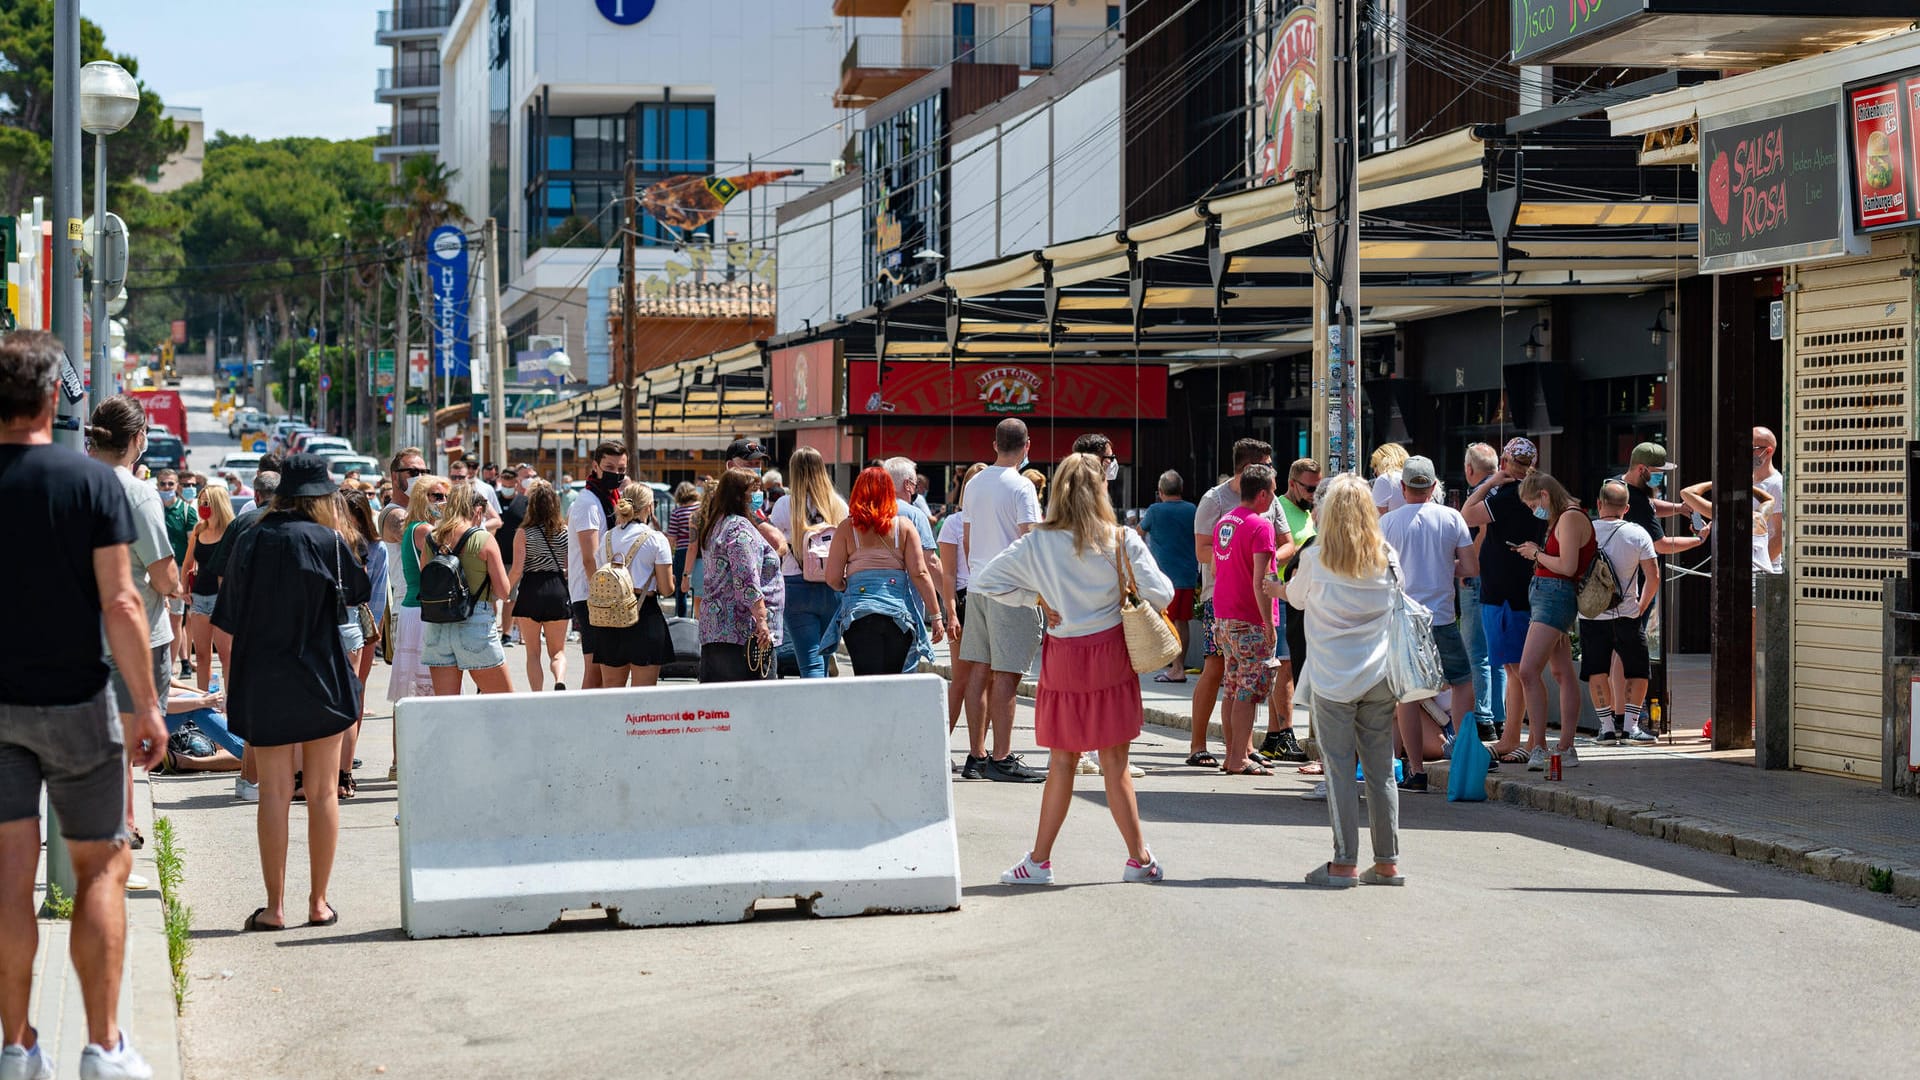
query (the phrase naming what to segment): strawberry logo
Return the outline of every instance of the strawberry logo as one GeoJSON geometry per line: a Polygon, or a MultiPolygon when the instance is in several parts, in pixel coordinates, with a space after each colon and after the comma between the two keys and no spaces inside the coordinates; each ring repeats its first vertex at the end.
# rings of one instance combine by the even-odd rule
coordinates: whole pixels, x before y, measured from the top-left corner
{"type": "Polygon", "coordinates": [[[1728,224],[1730,208],[1730,172],[1727,154],[1723,151],[1716,154],[1707,175],[1707,193],[1712,210],[1722,226],[1728,224]]]}

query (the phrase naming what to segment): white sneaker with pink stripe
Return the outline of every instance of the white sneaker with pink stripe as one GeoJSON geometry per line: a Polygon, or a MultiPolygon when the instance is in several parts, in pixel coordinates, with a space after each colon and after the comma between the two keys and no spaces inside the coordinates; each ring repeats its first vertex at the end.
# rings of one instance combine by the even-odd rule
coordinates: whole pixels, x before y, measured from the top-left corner
{"type": "Polygon", "coordinates": [[[1019,864],[1001,874],[1001,883],[1015,885],[1049,885],[1053,883],[1053,875],[1050,861],[1036,863],[1028,852],[1019,864]]]}

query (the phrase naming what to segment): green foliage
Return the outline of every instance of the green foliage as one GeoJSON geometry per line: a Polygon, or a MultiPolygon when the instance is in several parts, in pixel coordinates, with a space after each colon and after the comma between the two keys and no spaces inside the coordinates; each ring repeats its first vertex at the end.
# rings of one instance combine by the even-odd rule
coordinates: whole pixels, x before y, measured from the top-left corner
{"type": "Polygon", "coordinates": [[[1869,867],[1867,873],[1867,886],[1870,891],[1881,893],[1891,893],[1893,889],[1893,872],[1892,868],[1874,867],[1869,867]]]}
{"type": "MultiPolygon", "coordinates": [[[[5,0],[0,3],[0,194],[8,208],[19,208],[35,195],[51,195],[53,100],[53,0],[5,0]]],[[[143,86],[140,109],[126,129],[110,137],[108,159],[109,181],[118,188],[156,168],[186,145],[187,132],[162,117],[163,104],[157,95],[143,86]]],[[[138,62],[133,57],[111,53],[100,26],[82,19],[80,49],[81,63],[112,59],[138,78],[138,62]]],[[[86,185],[91,186],[91,169],[87,169],[86,185]]]]}
{"type": "Polygon", "coordinates": [[[49,882],[44,910],[55,919],[71,920],[74,909],[74,898],[66,895],[58,884],[49,882]]]}
{"type": "Polygon", "coordinates": [[[184,868],[176,831],[169,817],[159,817],[154,824],[156,865],[163,904],[163,923],[168,949],[177,1012],[183,1009],[188,990],[187,960],[191,954],[193,945],[191,934],[192,911],[180,898],[180,890],[184,880],[184,868]]]}

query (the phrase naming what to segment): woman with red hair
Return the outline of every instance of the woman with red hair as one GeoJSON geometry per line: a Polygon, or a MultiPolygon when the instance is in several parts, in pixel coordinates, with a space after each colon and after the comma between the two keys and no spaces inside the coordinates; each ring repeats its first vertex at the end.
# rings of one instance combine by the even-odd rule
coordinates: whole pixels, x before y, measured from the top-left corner
{"type": "Polygon", "coordinates": [[[943,641],[943,626],[938,599],[921,540],[913,524],[898,515],[893,479],[884,469],[869,466],[855,481],[847,515],[832,542],[826,566],[827,584],[843,591],[839,609],[819,647],[820,655],[830,654],[844,635],[856,675],[897,674],[915,671],[921,659],[932,661],[931,643],[943,641]]]}

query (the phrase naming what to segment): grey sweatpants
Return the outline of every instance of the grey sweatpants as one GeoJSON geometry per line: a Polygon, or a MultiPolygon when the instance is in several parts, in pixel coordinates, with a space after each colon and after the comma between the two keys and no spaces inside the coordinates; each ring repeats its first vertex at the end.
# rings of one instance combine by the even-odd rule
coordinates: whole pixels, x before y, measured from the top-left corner
{"type": "Polygon", "coordinates": [[[1395,862],[1398,858],[1397,818],[1398,802],[1394,771],[1393,734],[1396,702],[1384,679],[1355,702],[1334,702],[1316,694],[1311,705],[1312,732],[1321,750],[1329,792],[1327,803],[1334,840],[1333,864],[1357,864],[1359,793],[1355,775],[1357,758],[1363,769],[1368,790],[1369,825],[1376,862],[1395,862]]]}

